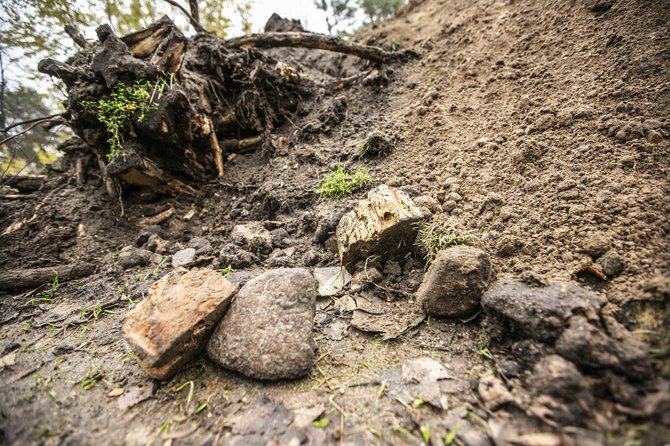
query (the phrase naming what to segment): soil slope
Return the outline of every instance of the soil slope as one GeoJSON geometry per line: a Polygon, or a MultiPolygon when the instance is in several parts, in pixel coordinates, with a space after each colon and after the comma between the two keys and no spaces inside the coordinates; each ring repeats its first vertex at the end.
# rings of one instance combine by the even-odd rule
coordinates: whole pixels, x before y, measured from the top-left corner
{"type": "MultiPolygon", "coordinates": [[[[49,170],[45,187],[21,200],[0,200],[0,260],[4,270],[84,262],[94,264],[98,272],[87,278],[30,293],[0,294],[0,444],[443,444],[450,431],[458,434],[452,444],[666,444],[669,384],[670,206],[668,174],[670,152],[670,3],[663,0],[488,1],[428,0],[410,2],[398,16],[362,32],[356,39],[392,48],[413,48],[421,58],[382,68],[361,81],[334,93],[326,90],[274,134],[266,149],[228,155],[224,180],[204,186],[198,196],[163,197],[138,190],[125,190],[122,205],[108,197],[93,168],[85,185],[77,187],[72,161],[66,157],[49,170]],[[120,334],[125,313],[144,297],[150,284],[170,270],[170,262],[124,270],[117,263],[118,252],[126,245],[145,246],[164,256],[173,254],[196,236],[206,237],[215,249],[203,266],[226,268],[228,257],[220,255],[235,224],[258,221],[281,236],[273,255],[261,255],[244,269],[252,274],[280,266],[337,266],[337,256],[318,231],[365,194],[365,189],[335,202],[318,198],[319,181],[341,164],[353,170],[367,165],[377,185],[386,182],[431,205],[434,221],[471,235],[490,256],[496,280],[531,272],[582,284],[607,296],[606,315],[616,317],[654,350],[654,379],[633,383],[610,371],[583,370],[573,405],[556,400],[535,402],[529,362],[551,352],[531,343],[504,345],[489,342],[480,316],[468,321],[430,318],[390,342],[355,328],[344,300],[318,299],[315,326],[318,360],[309,377],[295,381],[259,382],[218,368],[204,356],[168,382],[156,383],[143,374],[120,334]],[[575,274],[595,243],[615,251],[625,264],[623,272],[604,281],[588,273],[575,274]],[[431,401],[403,378],[420,357],[433,359],[444,367],[449,379],[441,379],[431,401]],[[368,135],[381,132],[395,146],[387,156],[367,161],[357,156],[368,135]],[[176,214],[158,225],[146,225],[142,219],[173,207],[176,214]],[[146,244],[155,233],[160,243],[146,244]]],[[[425,269],[418,252],[397,263],[380,260],[381,282],[370,290],[344,293],[403,326],[425,269]]],[[[273,49],[297,66],[329,78],[353,74],[366,67],[350,58],[273,49]]],[[[564,382],[558,391],[571,396],[574,389],[564,382]]]]}

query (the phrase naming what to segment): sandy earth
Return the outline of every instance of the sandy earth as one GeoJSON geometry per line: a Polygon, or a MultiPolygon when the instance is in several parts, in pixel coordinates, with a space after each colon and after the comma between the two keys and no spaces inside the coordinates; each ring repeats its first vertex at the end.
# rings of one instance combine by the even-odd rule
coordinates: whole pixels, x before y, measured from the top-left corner
{"type": "MultiPolygon", "coordinates": [[[[223,181],[203,187],[199,196],[164,197],[126,190],[123,217],[117,203],[108,199],[94,171],[84,187],[77,188],[67,159],[50,170],[47,185],[24,201],[0,201],[0,230],[21,222],[21,228],[0,236],[2,268],[25,268],[77,262],[93,262],[98,271],[88,278],[58,285],[51,301],[30,299],[49,294],[49,286],[30,294],[9,293],[0,297],[0,354],[5,365],[0,371],[0,444],[441,444],[455,430],[454,444],[667,444],[670,432],[660,404],[656,414],[645,413],[644,396],[669,391],[668,345],[670,274],[668,163],[670,159],[670,3],[663,1],[504,1],[428,0],[412,2],[395,18],[364,32],[359,38],[373,44],[416,49],[421,59],[386,67],[375,83],[358,84],[314,100],[308,114],[276,131],[273,153],[248,152],[229,157],[223,181]],[[433,220],[462,228],[490,255],[496,280],[530,271],[556,279],[576,281],[607,296],[606,310],[657,351],[653,379],[636,383],[606,371],[582,370],[592,399],[585,409],[565,418],[534,412],[523,404],[534,401],[526,365],[514,378],[505,373],[525,361],[511,347],[490,342],[482,326],[483,314],[470,321],[429,318],[391,342],[353,328],[343,299],[318,299],[314,331],[319,358],[309,377],[295,381],[259,382],[218,368],[204,355],[168,382],[156,383],[143,374],[122,338],[120,328],[126,312],[144,296],[150,284],[170,269],[169,262],[124,271],[114,263],[121,247],[146,241],[142,234],[157,233],[167,242],[162,254],[172,254],[196,235],[208,238],[218,254],[235,224],[252,221],[287,230],[293,250],[281,266],[302,266],[307,251],[318,253],[318,266],[337,266],[337,255],[313,239],[319,223],[351,206],[365,191],[335,202],[318,199],[318,181],[343,162],[352,170],[367,164],[375,181],[438,200],[433,220]],[[596,235],[624,260],[624,273],[605,281],[575,274],[596,235]],[[442,365],[448,377],[434,384],[440,403],[430,402],[401,378],[417,358],[429,358],[442,365]],[[387,157],[363,161],[356,156],[367,135],[381,131],[396,145],[387,157]],[[304,125],[342,99],[347,106],[341,123],[326,131],[304,132],[304,125]],[[481,382],[493,375],[515,398],[496,407],[481,395],[481,382]],[[141,227],[140,219],[173,206],[177,213],[158,228],[141,227]],[[197,212],[191,221],[181,219],[192,208],[197,212]]],[[[404,258],[400,275],[384,261],[381,288],[346,294],[382,307],[391,320],[400,319],[414,307],[413,296],[424,274],[420,254],[404,258]]],[[[261,258],[248,270],[254,273],[279,265],[274,258],[261,258]]],[[[347,71],[361,68],[345,60],[347,71]]],[[[226,267],[217,259],[206,267],[226,267]]]]}

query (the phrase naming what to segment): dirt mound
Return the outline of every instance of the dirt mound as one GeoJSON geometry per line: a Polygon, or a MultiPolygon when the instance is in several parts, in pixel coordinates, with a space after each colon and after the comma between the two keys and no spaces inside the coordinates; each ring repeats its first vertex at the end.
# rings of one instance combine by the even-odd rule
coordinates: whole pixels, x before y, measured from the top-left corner
{"type": "MultiPolygon", "coordinates": [[[[324,89],[274,133],[265,150],[226,152],[225,177],[201,188],[197,196],[163,196],[136,189],[125,189],[120,203],[107,197],[102,179],[92,168],[82,183],[69,156],[51,168],[42,190],[16,199],[0,199],[0,261],[6,270],[80,263],[94,264],[98,272],[87,278],[22,293],[5,293],[0,299],[0,373],[5,384],[0,392],[0,440],[12,444],[157,444],[167,441],[184,444],[441,444],[453,433],[456,444],[623,444],[628,441],[662,445],[667,436],[669,313],[670,242],[668,165],[670,158],[670,4],[665,1],[501,1],[427,0],[410,2],[397,17],[365,31],[357,40],[389,49],[412,48],[422,56],[417,60],[374,68],[344,55],[316,63],[314,55],[299,49],[294,63],[321,81],[363,72],[362,77],[333,91],[324,89]],[[169,381],[159,384],[144,376],[120,334],[124,316],[146,293],[150,284],[170,270],[168,257],[203,236],[211,245],[198,254],[196,265],[223,270],[235,261],[235,281],[243,282],[269,268],[338,265],[333,233],[339,219],[367,189],[338,200],[319,198],[319,182],[340,164],[351,172],[367,166],[375,181],[367,188],[383,183],[403,190],[432,212],[432,222],[467,233],[490,257],[495,281],[524,277],[577,282],[607,298],[595,317],[607,333],[606,347],[625,355],[625,345],[651,345],[651,378],[636,383],[615,370],[572,363],[532,336],[489,340],[480,316],[470,320],[429,319],[407,323],[425,268],[419,252],[394,260],[374,256],[355,268],[353,282],[338,299],[319,298],[315,320],[316,364],[308,378],[272,383],[254,381],[216,367],[204,355],[169,381]],[[239,223],[263,231],[263,249],[237,245],[230,235],[239,223]],[[118,263],[118,255],[127,244],[148,251],[134,267],[118,263]],[[388,343],[370,333],[381,320],[401,333],[388,343]],[[384,140],[384,149],[366,158],[365,147],[369,137],[384,140]],[[602,264],[620,260],[624,271],[602,264]],[[621,323],[635,331],[623,335],[621,323]]],[[[587,318],[581,313],[569,315],[571,336],[587,318]]]]}

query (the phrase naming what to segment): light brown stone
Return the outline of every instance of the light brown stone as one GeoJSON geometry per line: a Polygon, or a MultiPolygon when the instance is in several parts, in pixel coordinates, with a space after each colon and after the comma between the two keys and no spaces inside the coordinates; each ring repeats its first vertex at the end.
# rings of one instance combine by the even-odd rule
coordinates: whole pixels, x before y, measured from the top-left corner
{"type": "Polygon", "coordinates": [[[170,273],[157,282],[149,289],[147,298],[127,314],[123,329],[124,336],[134,352],[139,364],[150,377],[161,380],[171,377],[187,362],[195,357],[203,348],[213,330],[228,308],[236,292],[236,288],[226,279],[214,271],[206,269],[188,270],[181,268],[170,273]]]}
{"type": "Polygon", "coordinates": [[[341,262],[346,265],[375,253],[385,254],[391,256],[397,255],[408,251],[412,247],[416,233],[413,224],[423,218],[422,212],[406,193],[386,185],[381,185],[368,192],[367,198],[358,202],[353,210],[344,215],[337,226],[336,235],[338,250],[341,262]]]}

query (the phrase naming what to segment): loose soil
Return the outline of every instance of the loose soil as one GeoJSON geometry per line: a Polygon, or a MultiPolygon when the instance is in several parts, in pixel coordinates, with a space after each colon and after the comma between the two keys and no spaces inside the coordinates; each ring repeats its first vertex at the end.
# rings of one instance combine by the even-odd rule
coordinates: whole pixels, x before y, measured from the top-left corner
{"type": "MultiPolygon", "coordinates": [[[[663,0],[493,1],[429,0],[411,2],[397,17],[366,30],[356,38],[374,45],[416,49],[421,58],[380,68],[380,72],[335,93],[323,91],[302,114],[275,131],[269,149],[229,154],[223,179],[202,187],[198,196],[162,196],[138,190],[124,190],[123,206],[107,197],[100,178],[92,170],[84,187],[77,187],[70,161],[63,159],[49,169],[45,187],[21,200],[0,201],[1,263],[6,270],[84,262],[96,265],[97,273],[85,279],[59,284],[49,301],[50,284],[32,293],[0,295],[0,356],[6,364],[0,371],[0,444],[302,444],[442,444],[450,431],[459,431],[453,444],[486,445],[512,439],[522,444],[668,444],[667,406],[650,415],[639,402],[644,395],[669,390],[670,211],[668,172],[670,156],[670,3],[663,0]],[[259,382],[218,368],[204,355],[168,382],[153,382],[140,369],[120,334],[124,315],[169,268],[170,262],[125,271],[114,263],[120,248],[141,243],[153,232],[169,242],[165,254],[173,254],[194,236],[206,236],[219,252],[235,224],[260,220],[268,229],[285,228],[291,255],[261,257],[248,270],[253,274],[276,266],[303,266],[305,252],[317,252],[319,266],[337,266],[337,255],[313,237],[318,225],[348,208],[366,191],[335,201],[319,199],[318,182],[341,164],[352,170],[367,165],[377,182],[399,187],[414,197],[429,196],[439,201],[432,220],[462,228],[490,255],[495,279],[511,278],[528,271],[556,279],[575,280],[608,296],[607,310],[654,349],[654,380],[634,384],[613,373],[583,370],[594,399],[581,417],[556,419],[513,402],[494,407],[482,399],[478,385],[483,376],[499,375],[520,401],[529,401],[523,353],[488,341],[480,316],[468,321],[429,318],[391,341],[350,327],[351,315],[334,299],[319,298],[314,332],[319,358],[309,377],[293,381],[259,382]],[[425,356],[444,365],[450,378],[439,381],[440,394],[447,399],[441,410],[417,395],[398,378],[404,363],[425,356]],[[593,236],[601,234],[625,261],[624,273],[607,281],[575,273],[593,236]],[[357,156],[368,135],[379,131],[395,144],[388,156],[364,160],[357,156]],[[157,227],[141,227],[140,219],[174,207],[175,215],[157,227]],[[193,208],[195,218],[182,219],[193,208]]],[[[409,313],[424,270],[420,255],[414,252],[400,262],[402,274],[385,273],[379,286],[352,295],[375,303],[394,316],[409,313]]],[[[324,54],[321,62],[304,50],[273,50],[278,56],[327,77],[355,74],[363,65],[354,59],[324,54]]],[[[206,266],[226,268],[217,258],[206,266]]]]}

